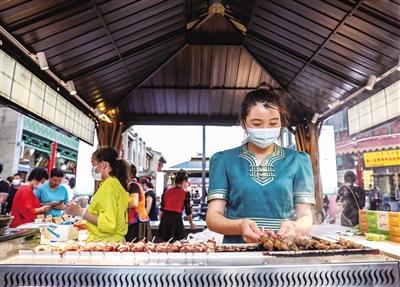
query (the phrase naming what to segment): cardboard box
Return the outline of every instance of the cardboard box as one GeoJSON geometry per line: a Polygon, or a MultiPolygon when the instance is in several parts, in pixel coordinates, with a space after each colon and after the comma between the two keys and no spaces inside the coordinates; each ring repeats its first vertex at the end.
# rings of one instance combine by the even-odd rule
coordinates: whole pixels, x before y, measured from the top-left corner
{"type": "Polygon", "coordinates": [[[388,212],[388,216],[389,226],[395,226],[400,227],[400,212],[388,212]]]}
{"type": "MultiPolygon", "coordinates": [[[[386,235],[388,238],[391,225],[390,224],[393,220],[393,218],[389,216],[388,212],[381,211],[359,210],[359,217],[360,219],[359,224],[359,228],[363,234],[370,233],[386,235]]],[[[397,213],[394,217],[397,218],[397,213]]],[[[397,219],[394,220],[397,222],[397,219]]]]}
{"type": "Polygon", "coordinates": [[[396,236],[400,236],[400,227],[394,227],[392,226],[389,231],[390,234],[396,236]]]}
{"type": "Polygon", "coordinates": [[[390,235],[390,240],[394,242],[400,243],[400,236],[390,235]]]}
{"type": "Polygon", "coordinates": [[[57,224],[62,224],[60,223],[64,222],[63,218],[61,217],[54,217],[53,220],[53,222],[57,224]]]}
{"type": "Polygon", "coordinates": [[[389,220],[391,217],[391,219],[400,221],[400,212],[388,212],[389,220]]]}
{"type": "Polygon", "coordinates": [[[374,211],[368,210],[366,212],[368,221],[376,221],[378,216],[378,211],[374,211]]]}
{"type": "Polygon", "coordinates": [[[359,227],[360,232],[364,234],[368,232],[368,224],[366,223],[361,223],[360,222],[359,227]]]}

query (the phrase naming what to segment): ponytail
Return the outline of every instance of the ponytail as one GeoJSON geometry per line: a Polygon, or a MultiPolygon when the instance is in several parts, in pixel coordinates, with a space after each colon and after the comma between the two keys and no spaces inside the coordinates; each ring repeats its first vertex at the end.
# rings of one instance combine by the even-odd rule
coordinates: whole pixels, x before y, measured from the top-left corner
{"type": "Polygon", "coordinates": [[[114,166],[111,166],[112,170],[111,175],[115,176],[120,182],[126,191],[128,187],[129,176],[128,175],[128,165],[126,161],[122,159],[120,159],[116,161],[115,162],[114,166]]]}
{"type": "Polygon", "coordinates": [[[175,184],[181,184],[185,181],[188,181],[188,174],[185,170],[181,169],[176,173],[175,182],[175,184]]]}

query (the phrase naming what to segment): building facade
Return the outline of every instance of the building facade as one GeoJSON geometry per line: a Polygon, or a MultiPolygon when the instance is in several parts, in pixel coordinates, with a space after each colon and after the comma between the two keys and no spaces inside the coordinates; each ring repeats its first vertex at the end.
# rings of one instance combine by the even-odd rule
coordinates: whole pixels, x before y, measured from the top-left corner
{"type": "Polygon", "coordinates": [[[381,205],[378,209],[385,210],[398,211],[400,199],[400,118],[398,117],[389,120],[375,127],[352,134],[350,134],[348,127],[348,115],[346,110],[343,110],[327,121],[335,127],[336,156],[338,184],[343,184],[345,172],[350,170],[357,174],[358,184],[366,190],[376,189],[380,192],[381,200],[381,205]]]}
{"type": "Polygon", "coordinates": [[[156,151],[146,146],[146,142],[137,134],[132,126],[122,134],[122,146],[121,150],[122,156],[125,159],[130,163],[135,165],[137,169],[137,177],[146,177],[151,178],[156,183],[157,172],[161,172],[162,168],[166,161],[161,152],[156,151]]]}
{"type": "Polygon", "coordinates": [[[79,140],[64,133],[58,131],[33,119],[5,106],[1,106],[0,109],[0,160],[3,164],[4,168],[3,173],[10,175],[18,172],[24,177],[33,167],[43,167],[47,168],[49,161],[53,142],[57,142],[57,153],[55,166],[65,171],[68,176],[75,176],[76,174],[79,140]]]}

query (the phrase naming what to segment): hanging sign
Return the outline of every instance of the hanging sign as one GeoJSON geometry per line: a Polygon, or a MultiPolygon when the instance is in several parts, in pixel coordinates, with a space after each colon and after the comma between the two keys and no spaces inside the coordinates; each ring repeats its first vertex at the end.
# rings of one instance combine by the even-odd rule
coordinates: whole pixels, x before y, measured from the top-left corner
{"type": "Polygon", "coordinates": [[[365,167],[376,167],[391,166],[395,166],[400,164],[400,149],[395,149],[397,150],[378,151],[374,152],[369,152],[363,153],[363,155],[365,167]]]}

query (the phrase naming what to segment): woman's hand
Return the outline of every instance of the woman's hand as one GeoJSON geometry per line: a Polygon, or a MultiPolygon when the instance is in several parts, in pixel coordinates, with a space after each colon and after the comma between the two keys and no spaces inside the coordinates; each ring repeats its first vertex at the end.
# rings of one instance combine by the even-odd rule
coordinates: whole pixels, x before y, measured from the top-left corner
{"type": "Polygon", "coordinates": [[[41,210],[40,214],[41,213],[44,213],[50,210],[51,208],[51,206],[49,205],[44,205],[40,208],[41,210]]]}
{"type": "Polygon", "coordinates": [[[66,211],[67,214],[74,216],[80,216],[82,217],[84,212],[84,208],[83,210],[76,202],[71,202],[67,208],[66,211]]]}
{"type": "Polygon", "coordinates": [[[280,225],[280,230],[279,228],[278,234],[285,236],[295,236],[297,235],[296,226],[296,222],[294,221],[286,220],[288,221],[283,221],[280,225]]]}
{"type": "Polygon", "coordinates": [[[49,205],[44,205],[38,208],[35,208],[34,211],[35,214],[43,214],[50,210],[51,208],[51,206],[49,205]]]}
{"type": "Polygon", "coordinates": [[[295,206],[296,221],[289,220],[283,221],[280,226],[278,233],[285,236],[303,236],[309,233],[311,229],[313,222],[311,204],[305,203],[297,203],[295,206]]]}
{"type": "Polygon", "coordinates": [[[230,219],[225,217],[224,212],[225,214],[226,201],[221,199],[216,199],[209,202],[208,207],[206,218],[207,227],[212,231],[225,235],[241,235],[244,241],[248,243],[254,243],[258,242],[259,238],[263,233],[258,227],[255,221],[248,219],[230,219]]]}
{"type": "Polygon", "coordinates": [[[254,221],[249,219],[242,219],[240,225],[241,235],[242,233],[243,238],[246,243],[254,243],[258,242],[259,239],[262,234],[262,232],[254,221]]]}

